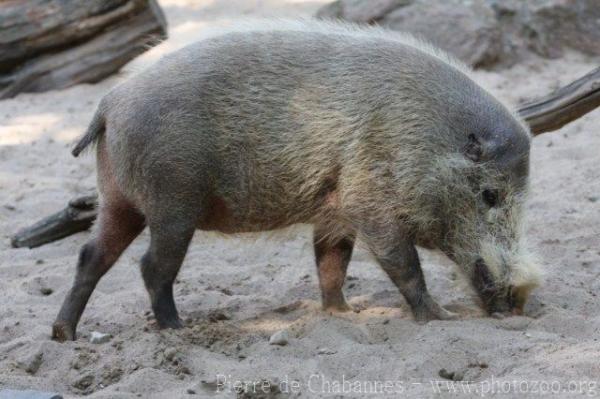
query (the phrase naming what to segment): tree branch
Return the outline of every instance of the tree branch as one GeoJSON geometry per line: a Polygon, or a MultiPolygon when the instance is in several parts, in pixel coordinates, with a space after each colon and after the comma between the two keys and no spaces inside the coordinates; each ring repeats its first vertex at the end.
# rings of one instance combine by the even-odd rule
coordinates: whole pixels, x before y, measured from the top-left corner
{"type": "Polygon", "coordinates": [[[33,248],[51,242],[55,241],[90,228],[97,216],[97,206],[98,196],[96,194],[77,198],[70,201],[67,207],[61,211],[45,218],[31,226],[20,231],[12,237],[11,243],[14,248],[25,247],[33,248]]]}
{"type": "Polygon", "coordinates": [[[547,96],[537,100],[524,104],[518,111],[519,114],[529,125],[533,135],[538,135],[542,133],[554,131],[579,118],[600,106],[600,67],[547,96]]]}

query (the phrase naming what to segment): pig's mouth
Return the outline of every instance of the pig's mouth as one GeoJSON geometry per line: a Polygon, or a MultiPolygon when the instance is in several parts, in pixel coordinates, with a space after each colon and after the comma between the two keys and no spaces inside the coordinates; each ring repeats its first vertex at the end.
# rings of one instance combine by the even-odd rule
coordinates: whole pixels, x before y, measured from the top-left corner
{"type": "Polygon", "coordinates": [[[495,314],[510,315],[522,315],[527,297],[526,291],[514,286],[502,287],[495,281],[493,276],[488,267],[482,259],[478,259],[475,264],[472,279],[474,286],[477,291],[486,311],[491,315],[495,314]]]}

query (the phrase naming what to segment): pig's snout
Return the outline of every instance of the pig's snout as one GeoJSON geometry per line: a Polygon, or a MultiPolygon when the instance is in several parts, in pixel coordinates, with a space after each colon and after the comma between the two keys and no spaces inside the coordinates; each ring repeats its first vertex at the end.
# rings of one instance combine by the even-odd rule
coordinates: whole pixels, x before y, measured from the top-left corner
{"type": "Polygon", "coordinates": [[[527,299],[527,292],[515,286],[504,286],[501,282],[497,281],[484,260],[480,258],[475,263],[472,277],[474,286],[477,291],[486,311],[491,315],[495,314],[512,315],[522,315],[525,303],[527,299]]]}

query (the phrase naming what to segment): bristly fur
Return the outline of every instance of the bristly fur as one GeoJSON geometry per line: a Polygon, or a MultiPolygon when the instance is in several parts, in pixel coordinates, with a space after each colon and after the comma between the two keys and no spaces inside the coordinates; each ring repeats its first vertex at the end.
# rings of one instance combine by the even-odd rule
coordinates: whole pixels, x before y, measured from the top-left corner
{"type": "Polygon", "coordinates": [[[527,191],[526,172],[513,166],[528,163],[530,135],[510,110],[470,79],[470,70],[448,54],[409,35],[372,27],[333,22],[276,20],[272,21],[247,21],[209,35],[204,40],[181,49],[116,88],[106,96],[89,130],[74,150],[75,155],[97,139],[105,126],[106,146],[121,191],[147,216],[176,211],[181,219],[199,217],[207,227],[228,233],[269,230],[297,223],[317,223],[330,241],[355,233],[373,247],[383,246],[400,237],[433,244],[448,254],[469,274],[478,256],[486,260],[498,285],[534,286],[540,278],[524,247],[522,206],[527,191]],[[478,136],[487,159],[478,163],[465,157],[464,149],[470,135],[478,136]],[[481,191],[490,186],[503,194],[499,207],[489,210],[481,199],[481,191]],[[200,206],[211,215],[198,216],[200,206]]]}
{"type": "MultiPolygon", "coordinates": [[[[446,250],[456,262],[466,268],[467,274],[471,274],[474,259],[482,258],[499,287],[507,287],[512,286],[530,290],[541,283],[541,274],[536,257],[529,250],[525,236],[526,223],[524,211],[528,187],[521,188],[489,164],[474,164],[460,157],[452,157],[437,159],[439,173],[431,176],[423,182],[420,188],[428,198],[432,196],[427,193],[435,192],[439,202],[444,204],[440,218],[444,220],[443,235],[443,247],[447,246],[446,250]],[[500,187],[501,202],[491,209],[481,201],[482,190],[488,187],[500,187]]],[[[427,228],[422,234],[431,234],[432,230],[427,228]]]]}
{"type": "Polygon", "coordinates": [[[234,23],[224,26],[215,26],[203,29],[199,33],[199,40],[205,40],[233,33],[248,33],[281,31],[315,33],[319,33],[327,35],[338,35],[343,41],[343,38],[354,39],[358,38],[375,39],[383,41],[393,41],[413,47],[434,57],[462,71],[466,74],[471,74],[471,68],[455,57],[435,46],[426,40],[415,36],[409,33],[393,30],[377,25],[368,25],[339,20],[318,20],[307,18],[290,19],[286,18],[264,18],[237,18],[234,23]]]}

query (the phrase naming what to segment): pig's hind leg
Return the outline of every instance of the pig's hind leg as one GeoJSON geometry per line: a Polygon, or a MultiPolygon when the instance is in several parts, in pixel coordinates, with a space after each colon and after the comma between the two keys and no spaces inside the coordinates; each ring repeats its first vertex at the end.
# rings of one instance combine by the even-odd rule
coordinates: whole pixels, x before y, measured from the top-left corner
{"type": "Polygon", "coordinates": [[[315,227],[313,241],[314,249],[322,298],[322,306],[324,310],[331,311],[348,311],[353,309],[347,303],[342,290],[345,279],[348,265],[350,261],[354,244],[354,237],[348,236],[336,239],[332,242],[322,233],[318,227],[315,227]]]}
{"type": "Polygon", "coordinates": [[[183,261],[196,227],[196,219],[194,215],[186,215],[180,207],[175,214],[149,217],[148,221],[151,237],[150,247],[142,258],[141,265],[142,276],[149,295],[153,312],[160,328],[181,328],[182,324],[179,318],[173,295],[173,284],[183,261]]]}
{"type": "Polygon", "coordinates": [[[82,247],[79,257],[74,284],[64,301],[56,320],[53,325],[52,337],[59,341],[74,340],[76,336],[76,326],[93,291],[100,279],[114,264],[122,253],[144,228],[144,217],[123,198],[116,195],[108,196],[102,203],[99,211],[97,236],[82,247]]]}
{"type": "Polygon", "coordinates": [[[71,289],[64,301],[56,320],[53,325],[52,337],[58,341],[74,340],[76,336],[76,328],[79,320],[92,293],[100,279],[114,264],[123,252],[145,227],[145,218],[123,194],[116,183],[111,162],[109,160],[104,139],[100,138],[97,149],[98,177],[98,188],[101,194],[101,198],[97,222],[96,236],[82,247],[77,265],[75,280],[71,289]]]}

